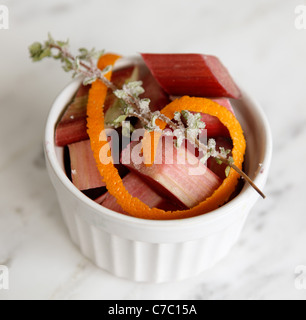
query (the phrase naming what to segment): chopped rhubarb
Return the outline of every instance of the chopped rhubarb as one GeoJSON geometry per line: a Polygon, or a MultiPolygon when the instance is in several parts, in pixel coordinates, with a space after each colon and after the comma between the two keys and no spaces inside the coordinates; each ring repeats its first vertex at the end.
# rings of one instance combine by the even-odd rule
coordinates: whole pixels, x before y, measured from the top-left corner
{"type": "Polygon", "coordinates": [[[172,138],[167,137],[163,137],[160,141],[156,154],[155,163],[149,167],[145,165],[141,161],[135,160],[135,155],[141,151],[137,142],[132,142],[130,146],[123,151],[121,160],[124,165],[140,174],[145,179],[149,181],[154,181],[154,185],[161,192],[165,190],[176,199],[187,207],[192,208],[213,194],[213,193],[221,184],[221,179],[199,161],[197,157],[191,153],[183,146],[178,149],[174,146],[172,138]]]}
{"type": "Polygon", "coordinates": [[[228,71],[223,65],[217,57],[213,56],[197,54],[142,54],[143,59],[155,78],[166,92],[171,95],[177,95],[179,96],[186,95],[202,97],[226,97],[238,99],[241,95],[239,88],[235,84],[228,71]]]}
{"type": "MultiPolygon", "coordinates": [[[[202,121],[206,124],[207,136],[208,138],[221,136],[222,137],[230,137],[230,135],[228,129],[222,124],[218,118],[207,114],[203,114],[202,119],[202,121]]],[[[212,100],[225,107],[231,112],[234,114],[234,112],[233,108],[229,99],[223,98],[220,98],[216,99],[212,99],[212,100]]],[[[204,130],[204,134],[206,134],[204,130]]]]}
{"type": "MultiPolygon", "coordinates": [[[[131,195],[138,198],[152,208],[157,208],[169,211],[173,210],[177,210],[177,207],[168,200],[162,197],[158,194],[147,184],[143,180],[143,179],[134,173],[129,173],[123,180],[124,185],[131,195]]],[[[115,198],[108,193],[104,194],[106,195],[100,197],[96,201],[105,207],[112,210],[117,212],[126,214],[117,202],[116,198],[115,198]]]]}
{"type": "MultiPolygon", "coordinates": [[[[218,164],[216,160],[217,159],[210,157],[207,162],[207,167],[212,171],[219,177],[223,180],[226,178],[226,171],[227,165],[225,164],[218,164]]],[[[219,138],[215,138],[216,144],[216,150],[220,151],[219,150],[220,147],[224,148],[226,150],[231,150],[233,149],[233,145],[231,139],[227,138],[217,137],[219,138]]],[[[231,152],[228,156],[232,156],[231,152]]]]}
{"type": "MultiPolygon", "coordinates": [[[[88,94],[90,87],[81,85],[71,105],[67,109],[57,127],[55,137],[57,147],[58,146],[64,146],[89,139],[87,131],[87,118],[86,113],[88,98],[88,94]]],[[[124,68],[113,72],[112,79],[113,84],[119,88],[121,88],[126,81],[133,81],[138,79],[139,69],[138,71],[138,66],[132,66],[130,67],[124,68]]],[[[117,118],[121,113],[121,107],[120,103],[110,90],[109,91],[104,106],[106,114],[106,122],[111,122],[117,118]]]]}
{"type": "Polygon", "coordinates": [[[63,146],[88,139],[86,117],[86,110],[88,98],[89,86],[85,86],[81,85],[71,105],[67,109],[57,127],[56,130],[55,138],[57,146],[63,146]]]}
{"type": "Polygon", "coordinates": [[[152,112],[159,111],[163,109],[166,105],[170,103],[170,101],[169,97],[161,87],[153,76],[149,70],[148,70],[147,74],[142,78],[141,79],[143,82],[143,87],[145,91],[146,92],[139,97],[142,98],[149,98],[150,100],[150,108],[152,112]]]}
{"type": "Polygon", "coordinates": [[[69,145],[70,156],[71,166],[71,175],[73,184],[80,190],[86,190],[98,188],[106,186],[97,168],[89,140],[85,140],[74,144],[69,145]]]}

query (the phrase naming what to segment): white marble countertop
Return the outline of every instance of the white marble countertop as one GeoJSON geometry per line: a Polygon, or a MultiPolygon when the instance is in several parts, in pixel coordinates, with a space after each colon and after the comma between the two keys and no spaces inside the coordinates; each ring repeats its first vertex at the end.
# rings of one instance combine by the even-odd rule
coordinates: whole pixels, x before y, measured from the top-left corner
{"type": "Polygon", "coordinates": [[[295,288],[295,267],[306,265],[306,215],[304,202],[306,174],[303,161],[306,157],[305,141],[306,137],[306,30],[295,29],[295,6],[306,3],[302,0],[259,0],[251,2],[240,0],[229,1],[201,0],[157,0],[153,1],[133,0],[88,0],[84,1],[54,0],[38,1],[0,0],[0,5],[7,5],[9,9],[9,30],[0,30],[0,109],[0,265],[6,265],[10,271],[10,290],[0,290],[0,299],[306,299],[306,291],[295,288]],[[118,279],[98,269],[81,255],[72,243],[62,220],[56,197],[46,172],[42,150],[44,126],[51,103],[57,94],[70,79],[54,61],[33,65],[28,58],[27,47],[32,41],[45,39],[48,30],[57,38],[70,38],[73,47],[94,46],[125,54],[144,51],[165,52],[201,52],[218,55],[236,77],[261,103],[270,121],[274,138],[274,158],[266,191],[268,198],[257,203],[248,220],[239,242],[227,258],[211,270],[184,282],[158,285],[152,284],[140,284],[118,279]]]}

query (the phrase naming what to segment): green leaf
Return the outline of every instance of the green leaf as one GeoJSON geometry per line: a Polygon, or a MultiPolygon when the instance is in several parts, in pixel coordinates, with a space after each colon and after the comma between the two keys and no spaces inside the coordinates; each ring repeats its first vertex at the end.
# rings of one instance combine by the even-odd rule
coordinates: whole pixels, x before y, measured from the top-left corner
{"type": "Polygon", "coordinates": [[[203,129],[207,126],[206,125],[202,120],[202,116],[200,113],[192,114],[191,112],[184,110],[181,113],[183,117],[187,122],[188,129],[192,129],[199,130],[203,129]]]}
{"type": "Polygon", "coordinates": [[[124,100],[120,99],[120,103],[124,112],[124,114],[128,115],[134,113],[135,110],[134,109],[131,105],[127,104],[124,100]]]}
{"type": "Polygon", "coordinates": [[[124,91],[126,91],[131,95],[137,98],[146,91],[142,88],[143,82],[141,81],[131,81],[129,82],[123,86],[124,91]]]}
{"type": "Polygon", "coordinates": [[[234,160],[233,157],[230,157],[229,156],[228,161],[230,164],[234,164],[234,160]]]}
{"type": "Polygon", "coordinates": [[[81,48],[79,49],[80,55],[77,57],[81,60],[86,60],[88,55],[88,50],[85,48],[81,48]]]}
{"type": "Polygon", "coordinates": [[[112,122],[114,123],[112,124],[120,124],[125,121],[128,116],[126,115],[122,115],[120,116],[112,122]]]}
{"type": "Polygon", "coordinates": [[[99,51],[94,51],[92,54],[92,58],[97,59],[97,60],[100,59],[101,56],[105,54],[105,50],[97,50],[99,51]]]}
{"type": "Polygon", "coordinates": [[[55,41],[50,32],[48,34],[48,42],[46,43],[51,44],[55,44],[55,41]]]}
{"type": "Polygon", "coordinates": [[[62,48],[68,47],[69,45],[69,39],[66,41],[57,41],[56,44],[62,48]]]}
{"type": "Polygon", "coordinates": [[[181,113],[185,120],[188,120],[190,113],[191,112],[189,112],[185,110],[184,109],[181,113]]]}
{"type": "Polygon", "coordinates": [[[68,72],[72,70],[73,70],[73,63],[67,58],[63,58],[63,67],[64,71],[68,72]]]}
{"type": "Polygon", "coordinates": [[[47,57],[51,57],[52,55],[51,49],[50,48],[46,48],[43,50],[42,51],[39,57],[39,60],[41,60],[47,57]]]}
{"type": "Polygon", "coordinates": [[[98,59],[103,55],[105,51],[103,50],[96,51],[95,48],[94,48],[89,51],[88,49],[84,48],[80,48],[79,51],[80,53],[79,58],[82,60],[88,61],[92,59],[98,59]]]}
{"type": "Polygon", "coordinates": [[[222,165],[223,164],[222,160],[221,160],[217,158],[215,158],[216,161],[218,165],[222,165]]]}
{"type": "Polygon", "coordinates": [[[41,43],[37,42],[35,42],[29,47],[30,57],[31,57],[33,61],[40,61],[41,59],[40,57],[43,51],[43,47],[41,43]]]}
{"type": "Polygon", "coordinates": [[[112,65],[110,65],[106,66],[101,72],[103,76],[104,75],[108,73],[113,69],[112,65]]]}
{"type": "Polygon", "coordinates": [[[83,81],[83,85],[86,86],[90,84],[91,84],[97,80],[97,77],[95,76],[93,77],[86,77],[83,81]]]}
{"type": "Polygon", "coordinates": [[[230,165],[229,167],[228,165],[225,170],[225,174],[227,178],[228,177],[230,173],[231,169],[230,165]]]}
{"type": "Polygon", "coordinates": [[[30,47],[29,45],[29,50],[32,55],[34,55],[38,53],[36,52],[40,52],[42,48],[42,44],[38,42],[33,43],[30,47]]]}
{"type": "MultiPolygon", "coordinates": [[[[139,104],[140,110],[142,114],[146,114],[150,113],[150,101],[151,103],[150,99],[147,98],[139,100],[139,104]]],[[[156,118],[155,120],[153,117],[152,122],[153,123],[155,123],[156,118]]]]}
{"type": "Polygon", "coordinates": [[[113,93],[117,98],[125,100],[123,99],[126,99],[128,97],[127,93],[123,90],[118,89],[114,91],[113,92],[113,93]]]}
{"type": "Polygon", "coordinates": [[[63,58],[63,56],[61,52],[60,51],[57,55],[53,55],[53,58],[56,60],[62,60],[63,58]]]}
{"type": "Polygon", "coordinates": [[[226,151],[224,147],[219,147],[220,153],[222,157],[227,158],[227,157],[231,152],[231,150],[227,149],[226,151]]]}
{"type": "Polygon", "coordinates": [[[80,67],[80,59],[77,57],[76,56],[74,63],[75,68],[78,70],[80,67]]]}
{"type": "Polygon", "coordinates": [[[151,121],[151,124],[154,129],[156,126],[156,122],[158,118],[159,120],[159,115],[157,114],[153,114],[151,121]]]}

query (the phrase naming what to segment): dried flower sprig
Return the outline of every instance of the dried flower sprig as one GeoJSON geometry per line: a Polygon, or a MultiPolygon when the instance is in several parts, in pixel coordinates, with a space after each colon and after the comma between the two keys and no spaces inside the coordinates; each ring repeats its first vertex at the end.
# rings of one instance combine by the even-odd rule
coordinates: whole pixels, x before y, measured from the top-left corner
{"type": "Polygon", "coordinates": [[[113,90],[117,89],[113,84],[103,76],[110,71],[110,66],[107,67],[102,71],[98,69],[95,63],[95,60],[99,59],[100,56],[104,54],[104,51],[96,51],[95,49],[89,50],[82,48],[79,49],[79,55],[73,56],[69,51],[69,40],[65,41],[55,41],[49,33],[48,40],[43,43],[37,42],[33,43],[29,48],[30,56],[34,62],[40,61],[46,58],[53,58],[62,62],[62,66],[64,71],[68,72],[73,71],[73,77],[82,74],[84,77],[84,85],[90,84],[99,79],[106,85],[113,90]],[[56,50],[55,54],[53,49],[56,50]]]}
{"type": "Polygon", "coordinates": [[[53,58],[61,61],[63,69],[67,72],[73,71],[73,77],[80,75],[84,76],[83,85],[88,85],[99,79],[122,101],[124,113],[111,124],[115,127],[120,126],[127,118],[132,116],[138,118],[146,129],[150,131],[162,131],[156,124],[156,120],[159,119],[165,122],[173,130],[173,134],[176,138],[176,147],[180,147],[186,138],[206,155],[200,160],[205,163],[209,157],[214,157],[220,164],[224,163],[227,164],[226,173],[228,175],[231,167],[243,178],[264,198],[266,197],[262,192],[247,175],[234,164],[232,158],[227,156],[231,151],[220,148],[217,152],[215,140],[210,139],[207,146],[199,141],[198,136],[201,130],[205,129],[205,123],[201,121],[201,114],[193,114],[188,111],[178,112],[175,114],[174,121],[159,112],[150,112],[150,99],[140,99],[139,97],[144,91],[141,81],[135,81],[124,85],[123,88],[118,88],[110,81],[103,76],[110,71],[112,67],[108,66],[103,71],[98,69],[95,62],[100,56],[104,54],[104,51],[88,50],[84,48],[79,49],[79,55],[73,56],[69,50],[69,41],[55,41],[49,33],[48,40],[43,43],[37,42],[33,43],[29,48],[30,56],[34,62],[40,61],[46,58],[53,58]]]}

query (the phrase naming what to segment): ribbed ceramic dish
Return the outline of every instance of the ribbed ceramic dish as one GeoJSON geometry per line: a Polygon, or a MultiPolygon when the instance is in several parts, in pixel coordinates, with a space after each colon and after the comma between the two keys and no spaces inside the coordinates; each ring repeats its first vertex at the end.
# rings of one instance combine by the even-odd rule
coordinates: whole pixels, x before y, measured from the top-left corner
{"type": "MultiPolygon", "coordinates": [[[[223,207],[204,215],[188,219],[169,221],[149,221],[126,216],[107,209],[99,205],[84,195],[73,185],[65,174],[63,148],[56,147],[54,141],[55,127],[63,110],[71,100],[80,84],[80,80],[76,79],[61,92],[55,101],[50,112],[46,127],[45,144],[46,160],[49,174],[57,194],[63,216],[73,242],[80,248],[81,252],[99,267],[116,276],[135,281],[157,283],[181,280],[195,276],[213,266],[225,257],[236,242],[238,238],[250,211],[260,196],[246,184],[238,196],[223,207]]],[[[235,112],[244,130],[247,141],[247,149],[245,170],[258,186],[263,189],[267,179],[272,153],[272,140],[269,125],[261,108],[247,93],[243,91],[243,99],[239,101],[233,101],[235,112]]],[[[120,68],[139,60],[136,58],[125,58],[115,67],[120,68]]]]}

